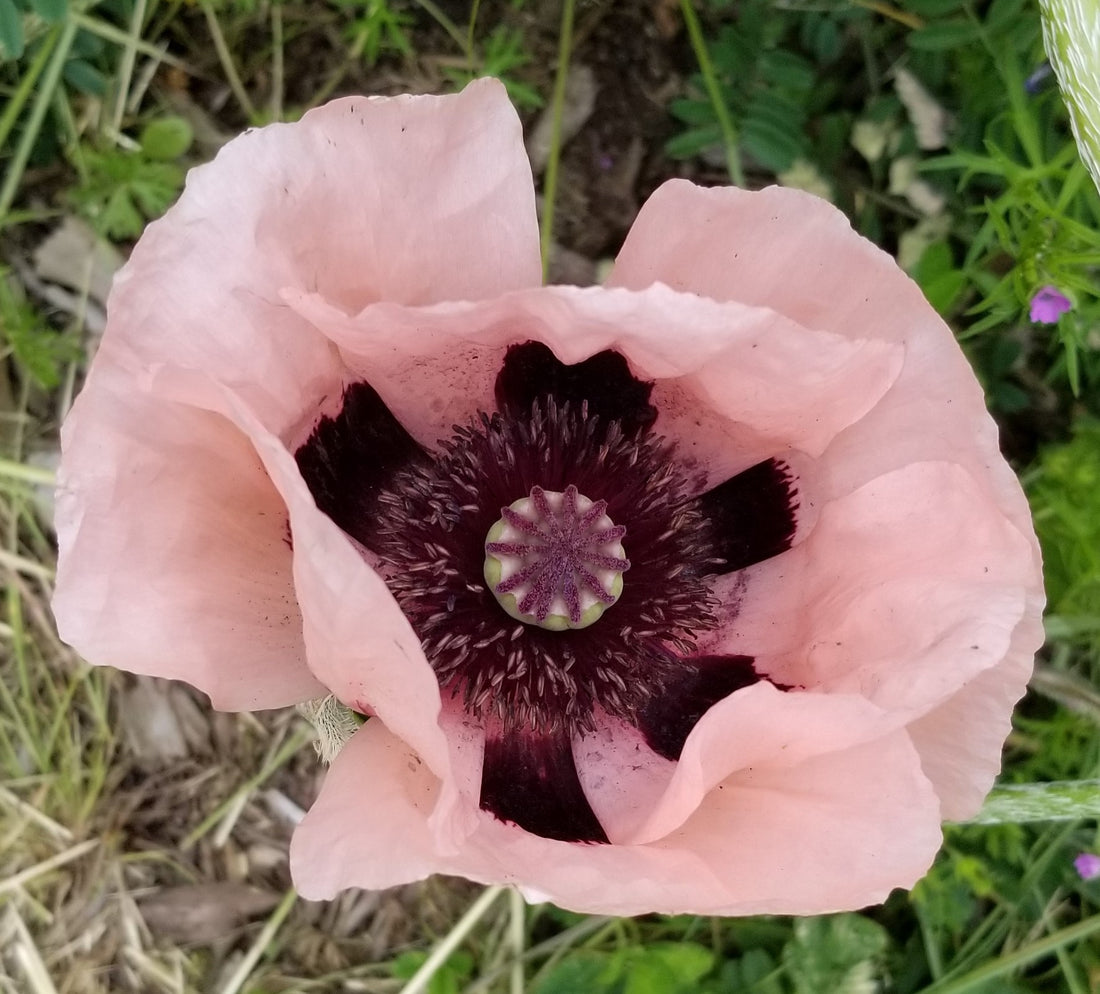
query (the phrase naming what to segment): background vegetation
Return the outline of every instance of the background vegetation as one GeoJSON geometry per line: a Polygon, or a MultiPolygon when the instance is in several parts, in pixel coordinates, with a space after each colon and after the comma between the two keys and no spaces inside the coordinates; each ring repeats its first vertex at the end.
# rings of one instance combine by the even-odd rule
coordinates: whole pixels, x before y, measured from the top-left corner
{"type": "Polygon", "coordinates": [[[295,714],[215,715],[188,689],[88,668],[57,640],[48,609],[52,572],[49,496],[59,428],[100,330],[109,277],[143,228],[175,200],[186,172],[244,126],[291,119],[336,94],[452,90],[479,74],[500,75],[524,117],[545,202],[543,230],[553,279],[595,280],[647,194],[664,178],[803,186],[830,198],[915,277],[967,349],[1032,502],[1048,568],[1048,643],[1006,749],[1006,781],[1100,778],[1100,198],[1078,158],[1059,93],[1045,66],[1038,11],[1028,0],[805,0],[482,0],[0,0],[0,567],[5,583],[0,669],[0,992],[471,991],[816,994],[1100,991],[1100,879],[1084,880],[1073,860],[1100,847],[1096,821],[951,826],[937,866],[917,888],[867,912],[810,919],[584,918],[445,879],[384,894],[353,893],[327,905],[297,902],[284,865],[288,832],[317,787],[310,729],[295,714]],[[1045,286],[1063,293],[1069,308],[1050,323],[1031,319],[1031,300],[1045,286]]]}

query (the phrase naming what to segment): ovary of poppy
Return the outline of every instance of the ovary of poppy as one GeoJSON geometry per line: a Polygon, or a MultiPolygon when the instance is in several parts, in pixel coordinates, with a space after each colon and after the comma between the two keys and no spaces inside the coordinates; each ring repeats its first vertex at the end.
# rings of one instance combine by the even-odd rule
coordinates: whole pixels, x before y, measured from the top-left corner
{"type": "Polygon", "coordinates": [[[905,276],[828,204],[795,190],[706,189],[671,180],[644,205],[604,288],[542,287],[532,180],[518,120],[496,81],[478,81],[456,96],[337,100],[293,123],[248,132],[190,175],[180,202],[145,233],[113,289],[105,338],[64,429],[57,519],[60,554],[55,609],[61,635],[93,662],[190,681],[222,709],[278,708],[329,693],[368,719],[334,761],[290,848],[293,879],[305,897],[326,899],[346,887],[386,887],[440,872],[520,887],[527,896],[590,912],[815,913],[868,905],[921,877],[939,847],[941,819],[972,815],[988,790],[1042,631],[1040,561],[1025,499],[1003,458],[979,387],[949,331],[905,276]],[[490,546],[523,571],[521,596],[504,605],[484,576],[490,546]],[[591,625],[569,627],[563,618],[615,586],[591,625]],[[494,528],[516,508],[506,543],[494,528]]]}

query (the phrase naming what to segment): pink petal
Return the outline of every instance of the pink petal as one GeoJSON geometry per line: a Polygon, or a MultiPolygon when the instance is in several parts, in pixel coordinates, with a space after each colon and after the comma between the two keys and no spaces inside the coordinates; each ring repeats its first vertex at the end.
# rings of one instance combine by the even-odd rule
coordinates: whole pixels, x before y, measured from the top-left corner
{"type": "Polygon", "coordinates": [[[574,739],[573,751],[579,779],[591,807],[612,843],[620,844],[632,841],[665,795],[679,765],[653,752],[638,729],[624,722],[599,713],[596,718],[596,731],[574,739]]]}
{"type": "Polygon", "coordinates": [[[270,429],[282,434],[327,393],[335,361],[330,346],[281,302],[283,287],[319,293],[338,306],[354,311],[377,299],[416,304],[449,299],[476,299],[541,282],[533,188],[518,119],[499,82],[483,79],[456,96],[340,99],[306,114],[300,122],[250,130],[224,147],[213,163],[193,170],[178,204],[147,230],[120,276],[110,300],[107,341],[134,354],[140,363],[169,362],[206,371],[239,391],[270,429]]]}
{"type": "Polygon", "coordinates": [[[660,380],[656,394],[665,392],[677,402],[664,403],[658,429],[679,441],[686,456],[747,465],[788,445],[819,453],[838,432],[863,416],[886,391],[900,370],[901,351],[888,343],[853,340],[800,327],[771,310],[709,300],[656,285],[640,292],[597,288],[549,287],[517,292],[489,301],[408,308],[378,303],[353,316],[343,315],[316,295],[286,293],[287,302],[338,345],[347,364],[370,382],[406,427],[421,441],[431,444],[478,408],[493,409],[492,382],[507,345],[526,340],[544,341],[564,363],[578,362],[606,348],[624,353],[639,378],[660,380]]]}
{"type": "Polygon", "coordinates": [[[316,506],[289,451],[278,438],[265,429],[256,415],[237,395],[198,373],[164,368],[156,373],[157,388],[166,396],[219,412],[248,437],[288,512],[293,546],[293,581],[302,619],[308,665],[324,687],[352,709],[376,715],[416,750],[423,761],[450,783],[451,771],[447,742],[439,725],[441,703],[438,683],[424,656],[417,637],[380,576],[368,564],[349,538],[316,506]]]}
{"type": "Polygon", "coordinates": [[[574,752],[579,776],[593,809],[614,844],[649,843],[679,829],[717,785],[742,770],[761,765],[792,766],[814,756],[846,750],[852,746],[894,731],[900,723],[892,716],[857,696],[783,692],[763,681],[730,695],[706,713],[689,735],[678,762],[668,761],[650,750],[640,732],[622,722],[602,716],[595,732],[575,741],[574,752]]]}
{"type": "Polygon", "coordinates": [[[65,425],[56,518],[60,552],[54,608],[60,635],[91,661],[145,674],[182,679],[202,689],[219,709],[246,710],[284,706],[326,693],[306,665],[299,610],[292,580],[286,509],[246,437],[222,418],[142,390],[103,353],[65,425]]]}
{"type": "Polygon", "coordinates": [[[849,337],[885,339],[910,345],[916,338],[950,339],[950,333],[924,299],[916,285],[899,270],[891,257],[853,232],[846,217],[828,202],[794,189],[777,187],[751,192],[731,187],[703,188],[682,180],[670,180],[660,187],[643,206],[621,250],[607,285],[640,289],[659,281],[681,291],[772,308],[805,327],[826,330],[849,337]]]}
{"type": "Polygon", "coordinates": [[[1032,671],[1035,645],[1042,641],[1041,604],[1035,604],[1013,631],[1011,645],[1003,660],[994,668],[981,672],[946,701],[910,725],[910,734],[921,755],[922,766],[941,799],[944,819],[963,820],[977,814],[1001,766],[1002,749],[1012,726],[1011,717],[1014,706],[1024,694],[1032,671]]]}
{"type": "Polygon", "coordinates": [[[439,783],[414,750],[387,729],[382,721],[370,719],[345,746],[328,770],[320,797],[294,832],[290,848],[291,873],[299,893],[308,899],[329,899],[348,886],[377,888],[424,879],[439,868],[428,821],[436,802],[439,783]]]}
{"type": "Polygon", "coordinates": [[[712,790],[694,816],[675,834],[650,845],[580,845],[541,839],[479,812],[479,826],[455,855],[437,850],[428,822],[440,784],[407,747],[377,722],[371,720],[334,761],[317,801],[295,833],[291,848],[291,871],[303,897],[327,899],[346,887],[382,888],[439,872],[457,874],[486,883],[517,883],[531,900],[548,900],[576,911],[624,915],[652,912],[726,914],[779,913],[812,914],[880,902],[892,887],[910,885],[926,870],[939,844],[939,808],[906,735],[898,732],[833,754],[812,757],[786,767],[765,765],[746,770],[712,790]],[[370,793],[362,791],[363,769],[371,771],[370,793]]]}
{"type": "Polygon", "coordinates": [[[886,475],[825,506],[814,529],[801,545],[782,556],[746,571],[741,611],[725,639],[711,651],[753,652],[769,676],[789,684],[836,693],[859,694],[907,722],[941,704],[982,671],[995,667],[1006,655],[1015,629],[1035,610],[1028,600],[1032,581],[1029,542],[961,467],[943,463],[918,463],[886,475]]]}
{"type": "Polygon", "coordinates": [[[651,808],[648,819],[631,836],[629,842],[650,842],[664,837],[680,828],[719,784],[739,779],[762,767],[792,768],[818,756],[842,752],[892,732],[898,724],[891,716],[856,696],[837,694],[793,693],[780,691],[770,684],[762,682],[738,692],[718,703],[703,717],[689,735],[671,781],[658,803],[651,808]]]}
{"type": "Polygon", "coordinates": [[[881,903],[895,887],[910,887],[926,873],[941,843],[939,800],[920,771],[917,756],[907,735],[899,732],[834,753],[813,757],[789,769],[764,766],[748,770],[718,786],[684,828],[656,845],[665,851],[677,846],[697,853],[736,901],[727,903],[719,898],[706,912],[726,914],[817,914],[881,903]],[[734,867],[729,866],[729,850],[740,854],[734,867]]]}
{"type": "MultiPolygon", "coordinates": [[[[858,340],[875,339],[904,347],[904,368],[884,398],[831,446],[821,471],[822,499],[839,496],[892,469],[920,460],[945,460],[961,464],[986,488],[1026,536],[1031,534],[1029,510],[1013,473],[998,454],[996,426],[986,411],[981,390],[951,332],[891,257],[852,231],[845,216],[828,203],[797,190],[774,187],[753,193],[733,188],[705,189],[674,179],[661,186],[644,205],[623,246],[608,284],[642,289],[658,280],[680,290],[775,309],[798,324],[858,340]],[[922,425],[951,424],[950,430],[924,430],[922,425]]],[[[1039,584],[1038,546],[1034,543],[1034,583],[1039,584]]]]}

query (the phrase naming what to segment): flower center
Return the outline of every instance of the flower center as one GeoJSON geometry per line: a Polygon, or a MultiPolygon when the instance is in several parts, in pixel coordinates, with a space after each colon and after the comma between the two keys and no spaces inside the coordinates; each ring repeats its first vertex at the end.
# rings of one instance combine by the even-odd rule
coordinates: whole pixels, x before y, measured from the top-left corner
{"type": "Polygon", "coordinates": [[[502,516],[489,530],[485,545],[484,578],[501,606],[514,619],[550,630],[581,629],[593,624],[623,593],[623,574],[629,567],[621,541],[627,531],[607,517],[607,501],[592,501],[571,484],[563,492],[547,491],[536,485],[527,496],[502,509],[502,516]]]}
{"type": "Polygon", "coordinates": [[[586,401],[558,403],[554,396],[535,399],[526,410],[480,415],[426,452],[392,426],[388,435],[377,428],[382,401],[366,385],[348,396],[340,419],[324,422],[299,459],[320,507],[335,510],[337,522],[377,559],[377,567],[412,625],[445,694],[457,695],[470,718],[499,720],[505,728],[574,735],[593,730],[598,711],[628,721],[645,709],[696,651],[697,636],[718,626],[717,601],[709,588],[716,560],[713,532],[696,496],[701,487],[664,439],[630,421],[592,413],[586,401]],[[381,465],[386,480],[357,475],[381,465]],[[345,478],[331,475],[343,466],[351,468],[345,478]]]}

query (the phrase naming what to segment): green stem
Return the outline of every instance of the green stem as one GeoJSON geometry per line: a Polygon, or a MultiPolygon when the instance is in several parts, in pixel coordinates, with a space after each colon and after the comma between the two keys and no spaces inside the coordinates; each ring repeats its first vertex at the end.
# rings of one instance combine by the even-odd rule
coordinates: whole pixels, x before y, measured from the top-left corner
{"type": "Polygon", "coordinates": [[[705,39],[691,0],[681,0],[681,9],[690,40],[714,111],[723,137],[729,177],[733,184],[740,187],[745,186],[736,130],[720,89],[719,83],[708,53],[705,39]]]}
{"type": "Polygon", "coordinates": [[[269,918],[260,934],[225,985],[219,990],[219,994],[237,994],[249,980],[250,976],[263,955],[267,952],[275,937],[297,900],[297,894],[293,888],[285,893],[282,899],[269,918]]]}
{"type": "Polygon", "coordinates": [[[509,898],[509,925],[511,953],[514,957],[510,973],[510,994],[523,994],[526,989],[523,956],[526,939],[526,903],[518,890],[510,887],[509,898]]]}
{"type": "Polygon", "coordinates": [[[27,68],[15,91],[11,96],[0,120],[0,149],[4,146],[23,108],[33,91],[38,78],[48,63],[53,47],[57,40],[59,31],[55,29],[41,44],[33,61],[27,68]]]}
{"type": "Polygon", "coordinates": [[[554,210],[561,149],[561,138],[566,86],[570,61],[574,18],[574,0],[564,0],[559,41],[557,70],[552,101],[552,122],[550,150],[544,176],[542,221],[540,242],[544,282],[548,274],[550,252],[553,241],[554,210]]]}
{"type": "Polygon", "coordinates": [[[480,0],[473,0],[469,18],[465,50],[467,54],[467,66],[468,70],[472,75],[475,71],[475,63],[474,59],[475,43],[475,29],[479,12],[480,4],[480,0]]]}
{"type": "Polygon", "coordinates": [[[472,49],[468,46],[466,37],[456,25],[433,0],[413,0],[435,20],[452,39],[463,53],[469,62],[472,58],[472,49]]]}
{"type": "Polygon", "coordinates": [[[486,889],[445,937],[433,950],[427,959],[408,982],[401,990],[400,994],[421,994],[428,986],[436,973],[486,913],[501,894],[507,892],[504,886],[494,886],[486,889]]]}
{"type": "Polygon", "coordinates": [[[128,33],[107,22],[101,21],[79,12],[71,12],[69,16],[79,27],[109,42],[123,46],[133,44],[137,52],[150,58],[180,69],[191,75],[197,75],[197,70],[184,61],[160,49],[141,38],[134,38],[128,33]]]}
{"type": "Polygon", "coordinates": [[[1086,938],[1096,932],[1100,932],[1100,915],[1094,915],[1087,919],[1049,935],[1014,952],[987,963],[957,978],[933,984],[920,994],[961,994],[985,986],[989,981],[1009,973],[1033,961],[1086,938]]]}
{"type": "Polygon", "coordinates": [[[52,487],[56,485],[55,473],[51,470],[29,465],[11,460],[0,458],[0,477],[19,481],[30,484],[52,487]]]}
{"type": "MultiPolygon", "coordinates": [[[[50,59],[18,144],[7,167],[7,173],[0,191],[0,227],[3,227],[34,145],[39,133],[47,110],[60,79],[77,31],[77,24],[69,17],[57,30],[56,39],[50,59]]],[[[53,39],[49,39],[44,44],[48,49],[53,39]]]]}
{"type": "Polygon", "coordinates": [[[132,81],[138,46],[145,18],[146,0],[136,0],[132,12],[129,27],[129,31],[124,44],[119,66],[115,105],[111,121],[113,130],[117,133],[121,131],[125,112],[127,99],[132,81]]]}
{"type": "Polygon", "coordinates": [[[271,120],[281,122],[283,115],[285,76],[284,28],[281,2],[274,2],[271,6],[272,54],[271,73],[272,78],[270,110],[271,120]]]}
{"type": "Polygon", "coordinates": [[[257,119],[257,114],[238,73],[230,51],[210,0],[199,0],[218,58],[226,77],[226,81],[249,122],[253,124],[257,119]]]}
{"type": "Polygon", "coordinates": [[[1014,824],[1039,821],[1063,821],[1090,818],[1100,818],[1100,780],[1083,780],[1045,783],[998,785],[993,789],[979,813],[965,822],[969,824],[1014,824]]]}

